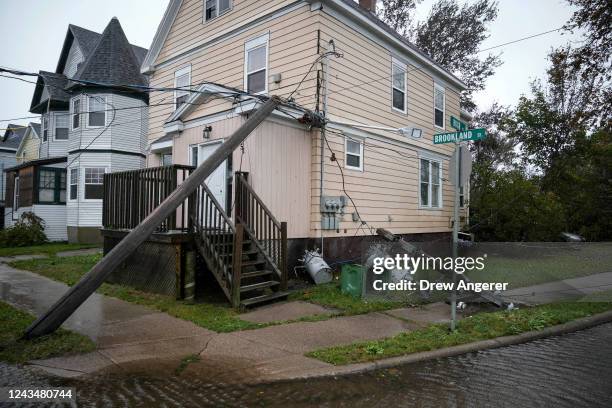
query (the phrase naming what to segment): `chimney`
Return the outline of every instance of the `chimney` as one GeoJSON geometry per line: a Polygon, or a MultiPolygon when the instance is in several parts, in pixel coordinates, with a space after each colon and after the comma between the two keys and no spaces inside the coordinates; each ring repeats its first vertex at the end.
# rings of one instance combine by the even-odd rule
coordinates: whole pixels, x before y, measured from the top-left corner
{"type": "Polygon", "coordinates": [[[359,6],[364,9],[373,13],[377,12],[376,11],[376,5],[377,1],[375,0],[359,0],[359,6]]]}

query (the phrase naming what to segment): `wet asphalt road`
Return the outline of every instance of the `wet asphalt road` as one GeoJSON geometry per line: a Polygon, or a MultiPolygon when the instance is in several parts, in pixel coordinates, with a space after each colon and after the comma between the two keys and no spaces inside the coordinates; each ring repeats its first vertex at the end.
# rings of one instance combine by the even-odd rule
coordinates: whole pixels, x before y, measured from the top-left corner
{"type": "Polygon", "coordinates": [[[326,407],[592,407],[612,407],[612,324],[606,324],[588,330],[514,346],[425,362],[363,374],[303,381],[292,381],[263,385],[227,385],[216,383],[213,379],[176,376],[170,372],[165,376],[129,375],[98,376],[82,380],[67,380],[53,379],[16,367],[0,365],[0,385],[5,386],[35,386],[52,385],[77,387],[79,406],[96,407],[326,407]]]}

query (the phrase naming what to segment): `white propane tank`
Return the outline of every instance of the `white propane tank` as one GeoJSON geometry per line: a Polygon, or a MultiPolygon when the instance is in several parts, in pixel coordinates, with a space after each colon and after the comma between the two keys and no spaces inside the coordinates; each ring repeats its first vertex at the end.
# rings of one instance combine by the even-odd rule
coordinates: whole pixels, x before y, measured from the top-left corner
{"type": "Polygon", "coordinates": [[[315,284],[322,284],[331,282],[332,278],[331,268],[328,265],[322,258],[320,254],[316,251],[305,251],[304,257],[302,260],[305,268],[310,276],[313,280],[315,284]]]}

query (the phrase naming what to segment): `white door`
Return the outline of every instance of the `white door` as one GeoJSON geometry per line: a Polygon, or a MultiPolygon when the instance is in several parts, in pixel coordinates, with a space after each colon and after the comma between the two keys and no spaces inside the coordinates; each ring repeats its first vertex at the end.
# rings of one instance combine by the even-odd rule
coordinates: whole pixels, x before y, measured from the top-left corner
{"type": "MultiPolygon", "coordinates": [[[[221,206],[222,209],[227,212],[226,203],[227,167],[227,163],[225,160],[205,181],[207,186],[221,206]]],[[[198,166],[212,154],[217,148],[221,146],[222,141],[202,145],[200,144],[198,158],[198,166]]]]}

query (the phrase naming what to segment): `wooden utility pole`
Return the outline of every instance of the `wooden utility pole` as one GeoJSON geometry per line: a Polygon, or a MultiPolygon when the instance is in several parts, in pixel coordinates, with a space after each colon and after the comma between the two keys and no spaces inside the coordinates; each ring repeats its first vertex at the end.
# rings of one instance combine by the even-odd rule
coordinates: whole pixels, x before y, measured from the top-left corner
{"type": "Polygon", "coordinates": [[[267,101],[225,142],[214,152],[146,218],[123,239],[86,274],[57,301],[54,305],[27,328],[24,337],[29,338],[41,336],[55,331],[105,280],[109,275],[151,235],[164,219],[171,215],[205,180],[246,138],[258,125],[262,123],[282,101],[277,97],[273,96],[267,101]]]}

